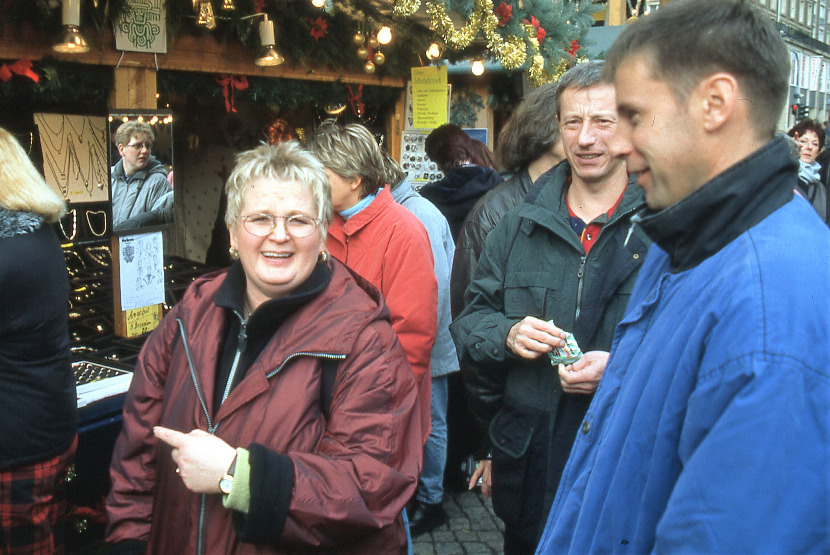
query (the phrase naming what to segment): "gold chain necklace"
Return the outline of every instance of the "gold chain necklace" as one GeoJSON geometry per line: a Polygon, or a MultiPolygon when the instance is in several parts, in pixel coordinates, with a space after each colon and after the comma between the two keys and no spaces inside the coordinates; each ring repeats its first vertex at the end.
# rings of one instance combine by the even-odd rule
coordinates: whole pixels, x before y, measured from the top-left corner
{"type": "Polygon", "coordinates": [[[88,227],[90,231],[94,236],[99,237],[103,236],[107,230],[107,221],[106,212],[102,210],[98,211],[91,211],[87,210],[85,214],[88,227]],[[92,221],[90,215],[103,217],[103,229],[99,232],[94,229],[92,221]]]}
{"type": "Polygon", "coordinates": [[[63,216],[58,222],[61,232],[65,238],[69,241],[74,240],[77,232],[77,214],[76,209],[72,209],[67,213],[72,215],[72,234],[67,234],[66,230],[63,224],[63,219],[67,216],[63,216]]]}

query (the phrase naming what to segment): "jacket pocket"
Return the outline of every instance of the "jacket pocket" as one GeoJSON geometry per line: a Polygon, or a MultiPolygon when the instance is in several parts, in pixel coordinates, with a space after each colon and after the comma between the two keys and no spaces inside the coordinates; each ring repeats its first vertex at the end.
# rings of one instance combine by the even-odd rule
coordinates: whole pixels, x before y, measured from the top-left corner
{"type": "Polygon", "coordinates": [[[492,496],[494,511],[503,521],[512,533],[529,541],[536,541],[540,522],[542,517],[546,485],[544,413],[538,409],[522,408],[505,404],[490,425],[490,437],[493,444],[492,457],[492,496]]]}
{"type": "Polygon", "coordinates": [[[544,319],[546,303],[553,303],[561,287],[562,277],[561,273],[553,272],[518,272],[508,271],[505,277],[504,292],[504,299],[505,315],[509,318],[522,318],[526,316],[532,316],[544,319]]]}

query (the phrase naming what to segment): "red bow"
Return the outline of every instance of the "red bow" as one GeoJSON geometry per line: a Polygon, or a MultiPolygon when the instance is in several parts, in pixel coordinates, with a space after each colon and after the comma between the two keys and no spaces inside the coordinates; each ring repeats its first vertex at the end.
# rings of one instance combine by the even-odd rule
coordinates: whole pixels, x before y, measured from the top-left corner
{"type": "Polygon", "coordinates": [[[246,90],[249,86],[246,76],[233,76],[225,74],[218,74],[215,81],[222,87],[225,100],[226,110],[228,112],[237,112],[234,105],[233,92],[234,89],[242,91],[246,90]]]}
{"type": "Polygon", "coordinates": [[[347,97],[350,104],[353,112],[356,116],[360,117],[364,116],[365,108],[362,98],[362,84],[358,86],[358,91],[357,95],[354,94],[351,86],[347,84],[348,93],[347,97]]]}
{"type": "Polygon", "coordinates": [[[523,21],[525,24],[532,25],[536,31],[536,38],[539,45],[541,46],[542,40],[546,37],[546,32],[544,28],[542,28],[539,22],[535,17],[536,16],[531,16],[531,20],[529,21],[526,19],[523,21]]]}
{"type": "Polygon", "coordinates": [[[32,70],[33,64],[28,58],[23,58],[10,65],[4,64],[0,67],[0,80],[7,83],[14,73],[15,74],[30,78],[33,82],[38,83],[39,81],[39,76],[32,70]]]}

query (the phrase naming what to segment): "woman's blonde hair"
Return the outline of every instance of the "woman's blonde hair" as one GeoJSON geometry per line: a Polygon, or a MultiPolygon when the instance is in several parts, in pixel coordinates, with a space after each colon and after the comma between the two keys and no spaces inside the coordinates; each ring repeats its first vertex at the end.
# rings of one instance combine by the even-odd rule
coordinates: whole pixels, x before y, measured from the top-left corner
{"type": "Polygon", "coordinates": [[[225,221],[230,227],[240,215],[247,186],[253,180],[261,178],[272,179],[284,182],[294,182],[304,187],[311,196],[317,213],[315,217],[320,220],[319,229],[324,240],[333,216],[330,190],[326,173],[322,164],[313,156],[301,147],[296,140],[281,142],[275,145],[264,144],[251,150],[240,153],[236,159],[236,163],[226,183],[227,206],[225,221]]]}
{"type": "Polygon", "coordinates": [[[61,195],[48,185],[42,176],[29,159],[22,147],[13,135],[4,129],[0,127],[0,205],[10,210],[39,214],[49,223],[55,223],[66,212],[66,205],[61,195]]]}
{"type": "Polygon", "coordinates": [[[350,124],[343,126],[333,123],[323,123],[304,145],[328,169],[342,178],[349,180],[361,177],[361,199],[376,192],[385,185],[384,165],[381,150],[375,138],[367,128],[359,124],[350,124]]]}

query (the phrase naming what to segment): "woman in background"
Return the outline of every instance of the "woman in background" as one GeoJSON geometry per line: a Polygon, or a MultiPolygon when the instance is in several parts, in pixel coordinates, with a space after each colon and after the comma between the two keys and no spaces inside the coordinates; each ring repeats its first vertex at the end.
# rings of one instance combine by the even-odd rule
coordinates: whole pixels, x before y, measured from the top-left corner
{"type": "Polygon", "coordinates": [[[821,178],[821,165],[816,159],[824,147],[825,139],[824,130],[818,121],[810,119],[804,119],[797,123],[787,134],[795,140],[799,150],[800,160],[798,185],[795,190],[810,203],[824,221],[828,223],[828,196],[825,182],[821,178]]]}
{"type": "Polygon", "coordinates": [[[75,383],[70,357],[68,323],[68,278],[65,260],[56,234],[48,224],[56,222],[66,211],[62,197],[47,185],[14,137],[6,130],[0,128],[0,292],[0,466],[0,554],[33,553],[64,553],[58,490],[77,445],[77,416],[75,383]]]}
{"type": "Polygon", "coordinates": [[[382,153],[374,137],[366,127],[358,124],[345,125],[325,124],[318,128],[305,145],[324,166],[328,177],[335,214],[327,237],[327,246],[331,254],[380,290],[389,308],[393,327],[399,338],[418,384],[423,436],[422,441],[426,442],[430,427],[431,393],[431,355],[437,332],[438,291],[430,242],[425,228],[413,213],[395,202],[386,181],[382,153]]]}
{"type": "Polygon", "coordinates": [[[484,144],[471,138],[461,128],[453,124],[445,124],[433,130],[427,137],[424,145],[427,156],[433,161],[444,174],[443,178],[437,181],[423,186],[418,192],[430,201],[442,212],[449,222],[453,237],[456,242],[463,222],[473,205],[487,192],[503,181],[502,177],[492,167],[492,155],[484,144]]]}

